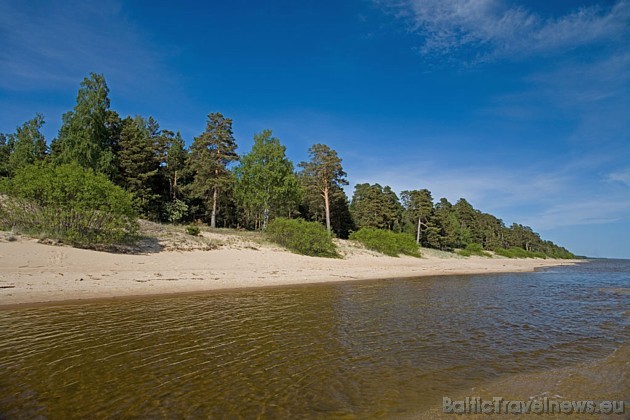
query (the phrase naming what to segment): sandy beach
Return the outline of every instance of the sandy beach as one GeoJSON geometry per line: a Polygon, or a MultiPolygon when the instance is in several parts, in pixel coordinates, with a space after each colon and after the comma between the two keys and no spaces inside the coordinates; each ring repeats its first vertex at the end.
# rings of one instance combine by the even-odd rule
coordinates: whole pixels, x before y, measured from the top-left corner
{"type": "Polygon", "coordinates": [[[182,250],[167,246],[141,253],[129,254],[114,253],[43,244],[33,239],[21,237],[0,241],[0,306],[45,302],[208,291],[224,289],[305,284],[312,283],[443,275],[533,271],[538,268],[576,263],[568,260],[516,259],[473,257],[465,258],[437,251],[423,250],[423,258],[402,257],[396,258],[384,256],[343,242],[339,248],[344,256],[340,259],[317,258],[297,255],[269,244],[252,243],[223,236],[205,233],[205,237],[223,243],[218,249],[206,250],[202,249],[182,250]]]}

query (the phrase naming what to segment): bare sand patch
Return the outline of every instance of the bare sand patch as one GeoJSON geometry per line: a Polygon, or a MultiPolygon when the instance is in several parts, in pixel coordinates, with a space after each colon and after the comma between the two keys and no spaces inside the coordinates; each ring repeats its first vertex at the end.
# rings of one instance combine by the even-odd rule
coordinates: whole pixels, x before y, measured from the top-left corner
{"type": "Polygon", "coordinates": [[[423,249],[423,258],[385,256],[364,249],[348,241],[338,241],[342,259],[319,258],[296,255],[248,235],[232,235],[219,231],[205,232],[199,237],[183,237],[175,230],[170,233],[161,232],[158,239],[148,239],[137,248],[115,253],[43,244],[33,239],[12,236],[10,241],[0,237],[0,305],[130,296],[209,291],[222,289],[288,285],[343,281],[460,274],[471,274],[532,271],[538,268],[576,263],[568,260],[518,259],[475,257],[463,258],[453,254],[423,249]]]}

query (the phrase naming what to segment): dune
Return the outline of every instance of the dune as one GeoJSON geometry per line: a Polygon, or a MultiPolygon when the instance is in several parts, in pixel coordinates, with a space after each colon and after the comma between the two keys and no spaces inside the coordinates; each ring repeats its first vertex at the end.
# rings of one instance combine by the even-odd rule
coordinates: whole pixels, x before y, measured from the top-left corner
{"type": "Polygon", "coordinates": [[[478,257],[463,258],[453,254],[424,249],[422,258],[404,257],[388,257],[364,249],[347,241],[337,241],[343,258],[335,259],[311,257],[294,254],[270,244],[257,242],[241,237],[218,233],[205,232],[199,240],[190,240],[176,234],[162,235],[159,241],[148,241],[132,253],[119,253],[74,248],[67,246],[44,244],[34,239],[20,237],[0,238],[0,306],[52,302],[208,291],[235,288],[245,288],[363,280],[465,274],[479,274],[532,271],[544,267],[572,264],[576,261],[544,259],[514,259],[478,257]]]}

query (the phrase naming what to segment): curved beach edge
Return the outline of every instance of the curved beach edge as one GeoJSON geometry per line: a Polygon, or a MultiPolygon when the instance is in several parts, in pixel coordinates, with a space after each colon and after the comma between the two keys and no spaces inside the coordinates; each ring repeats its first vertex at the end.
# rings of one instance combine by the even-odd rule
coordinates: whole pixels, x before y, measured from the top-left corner
{"type": "Polygon", "coordinates": [[[317,258],[297,255],[271,245],[241,246],[243,244],[222,246],[218,249],[185,251],[177,250],[130,254],[114,253],[43,244],[31,239],[21,238],[10,242],[0,242],[0,307],[39,303],[198,292],[219,290],[366,280],[448,275],[485,274],[513,272],[528,272],[544,268],[576,264],[584,260],[518,259],[475,257],[464,258],[437,251],[423,250],[423,258],[385,256],[357,248],[345,250],[343,259],[317,258]]]}

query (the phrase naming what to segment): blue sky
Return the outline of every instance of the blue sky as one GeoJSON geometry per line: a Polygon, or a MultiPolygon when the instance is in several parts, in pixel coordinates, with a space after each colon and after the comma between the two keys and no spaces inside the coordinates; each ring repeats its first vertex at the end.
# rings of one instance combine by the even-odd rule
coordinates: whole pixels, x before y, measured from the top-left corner
{"type": "Polygon", "coordinates": [[[136,114],[155,117],[164,129],[179,130],[188,142],[203,131],[207,113],[218,111],[232,118],[240,152],[249,151],[254,133],[269,127],[282,140],[295,163],[307,158],[307,148],[320,141],[338,150],[350,179],[349,196],[355,183],[378,182],[396,190],[429,188],[436,199],[466,197],[475,207],[511,223],[523,223],[574,252],[591,256],[630,258],[630,0],[598,1],[576,0],[444,0],[248,1],[164,2],[4,0],[0,6],[0,132],[10,132],[40,111],[47,118],[44,133],[49,141],[57,135],[62,114],[73,107],[79,83],[89,72],[104,73],[109,86],[112,108],[123,115],[136,114]]]}

